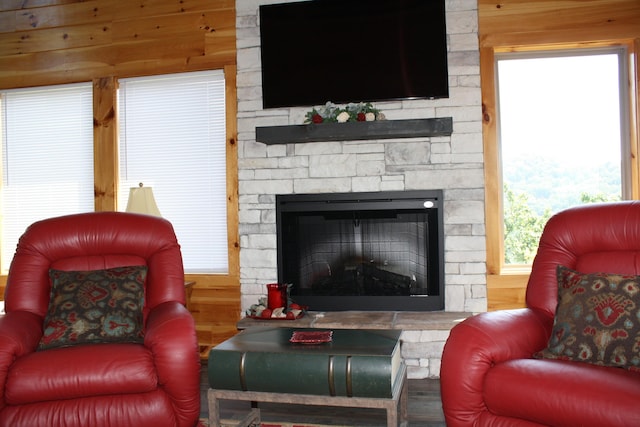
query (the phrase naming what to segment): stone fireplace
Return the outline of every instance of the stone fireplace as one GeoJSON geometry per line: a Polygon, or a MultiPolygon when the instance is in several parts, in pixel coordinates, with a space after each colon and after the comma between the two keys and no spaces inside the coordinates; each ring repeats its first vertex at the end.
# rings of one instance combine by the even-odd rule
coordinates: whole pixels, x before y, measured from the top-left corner
{"type": "MultiPolygon", "coordinates": [[[[238,165],[239,191],[240,278],[243,311],[266,293],[265,284],[278,281],[278,253],[276,200],[278,195],[442,190],[443,244],[443,284],[444,312],[481,312],[487,309],[486,287],[482,118],[476,0],[446,1],[446,15],[450,98],[413,100],[375,103],[375,107],[385,114],[389,122],[402,125],[402,120],[451,118],[451,133],[428,136],[399,133],[353,135],[348,132],[322,140],[296,142],[285,139],[272,143],[260,142],[256,128],[301,125],[309,108],[262,109],[258,9],[261,4],[282,2],[286,0],[254,0],[236,2],[237,25],[238,165]]],[[[438,377],[440,353],[449,330],[431,330],[395,320],[388,321],[403,327],[403,356],[409,367],[409,377],[438,377]]],[[[411,318],[425,317],[417,311],[406,314],[411,318]]],[[[393,311],[381,318],[394,319],[393,311]]]]}

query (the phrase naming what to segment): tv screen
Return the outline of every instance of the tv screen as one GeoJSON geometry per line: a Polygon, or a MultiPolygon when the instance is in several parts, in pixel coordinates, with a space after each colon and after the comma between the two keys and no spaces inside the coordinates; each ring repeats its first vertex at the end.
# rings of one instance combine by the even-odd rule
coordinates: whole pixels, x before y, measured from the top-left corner
{"type": "Polygon", "coordinates": [[[329,101],[339,104],[354,102],[365,102],[448,97],[448,77],[445,16],[445,0],[313,0],[308,1],[266,5],[260,6],[260,25],[263,103],[264,108],[323,105],[329,101]]]}

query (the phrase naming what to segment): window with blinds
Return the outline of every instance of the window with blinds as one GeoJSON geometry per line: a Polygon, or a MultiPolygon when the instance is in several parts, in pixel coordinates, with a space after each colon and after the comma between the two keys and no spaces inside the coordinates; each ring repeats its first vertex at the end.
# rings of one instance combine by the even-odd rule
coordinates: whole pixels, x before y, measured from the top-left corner
{"type": "Polygon", "coordinates": [[[0,237],[1,245],[0,274],[6,274],[20,236],[31,223],[45,218],[94,210],[92,84],[88,83],[0,91],[0,133],[2,141],[2,184],[0,188],[0,237]]]}
{"type": "Polygon", "coordinates": [[[119,117],[119,183],[118,210],[125,210],[130,187],[137,187],[140,183],[152,188],[161,215],[173,223],[183,254],[185,271],[191,273],[228,273],[226,167],[225,90],[224,72],[220,70],[125,79],[119,81],[118,99],[119,117]]]}

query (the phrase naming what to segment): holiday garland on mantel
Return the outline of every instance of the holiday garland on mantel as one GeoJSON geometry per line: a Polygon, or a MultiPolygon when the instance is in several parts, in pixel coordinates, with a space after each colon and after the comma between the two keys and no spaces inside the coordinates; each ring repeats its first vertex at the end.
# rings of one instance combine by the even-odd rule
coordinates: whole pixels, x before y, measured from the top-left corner
{"type": "Polygon", "coordinates": [[[342,123],[348,122],[385,120],[384,114],[377,109],[373,107],[371,103],[349,103],[344,107],[340,107],[328,101],[323,107],[314,108],[305,115],[305,123],[310,124],[315,124],[335,122],[342,123]]]}

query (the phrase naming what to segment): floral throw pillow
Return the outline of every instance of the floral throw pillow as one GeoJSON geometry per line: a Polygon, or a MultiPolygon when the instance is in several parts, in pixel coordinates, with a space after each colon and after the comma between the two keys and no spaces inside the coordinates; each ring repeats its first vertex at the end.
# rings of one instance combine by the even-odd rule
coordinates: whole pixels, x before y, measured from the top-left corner
{"type": "Polygon", "coordinates": [[[635,370],[640,370],[640,277],[601,273],[583,274],[563,266],[557,266],[557,273],[559,298],[551,336],[546,349],[536,355],[538,357],[586,362],[598,365],[620,367],[635,370]]]}
{"type": "Polygon", "coordinates": [[[125,342],[143,342],[143,322],[144,284],[147,273],[147,266],[128,266],[94,271],[71,271],[49,270],[52,286],[49,308],[44,322],[44,332],[39,344],[39,350],[90,343],[125,342]]]}

